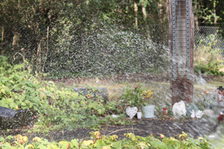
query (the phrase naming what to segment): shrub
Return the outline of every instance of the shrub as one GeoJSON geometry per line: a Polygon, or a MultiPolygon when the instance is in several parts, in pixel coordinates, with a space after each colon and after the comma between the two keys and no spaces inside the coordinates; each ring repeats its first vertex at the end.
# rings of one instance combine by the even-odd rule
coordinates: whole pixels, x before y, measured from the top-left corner
{"type": "Polygon", "coordinates": [[[224,64],[222,52],[224,51],[217,47],[219,38],[220,37],[216,34],[212,34],[204,38],[199,41],[199,44],[196,51],[195,52],[195,71],[199,73],[201,72],[202,73],[214,75],[224,75],[224,73],[219,71],[221,70],[219,69],[224,68],[224,64]]]}
{"type": "Polygon", "coordinates": [[[16,65],[12,65],[7,62],[7,58],[0,56],[0,78],[1,76],[0,85],[0,105],[4,107],[15,109],[33,109],[39,113],[39,120],[37,124],[46,128],[68,128],[66,129],[77,127],[94,127],[98,126],[101,122],[102,117],[106,114],[110,114],[109,110],[110,111],[116,109],[116,105],[110,102],[106,107],[103,101],[99,97],[99,99],[86,98],[79,95],[71,89],[67,88],[61,88],[57,86],[51,81],[44,81],[37,78],[30,74],[28,70],[25,69],[24,64],[16,65]]]}
{"type": "Polygon", "coordinates": [[[133,88],[128,88],[126,89],[121,97],[123,103],[129,106],[135,106],[139,107],[143,106],[148,103],[149,103],[151,96],[152,98],[153,92],[150,90],[145,90],[140,86],[136,86],[136,87],[132,89],[133,88]]]}

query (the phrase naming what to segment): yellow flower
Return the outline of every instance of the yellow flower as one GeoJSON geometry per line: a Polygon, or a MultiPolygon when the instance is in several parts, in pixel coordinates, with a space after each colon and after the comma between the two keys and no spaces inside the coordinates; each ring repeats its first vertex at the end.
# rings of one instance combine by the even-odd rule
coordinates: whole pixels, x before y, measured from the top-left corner
{"type": "Polygon", "coordinates": [[[136,136],[132,133],[125,133],[127,134],[123,134],[128,138],[131,138],[136,136]]]}
{"type": "Polygon", "coordinates": [[[86,98],[93,98],[93,95],[89,94],[88,95],[87,93],[86,98]]]}
{"type": "Polygon", "coordinates": [[[138,145],[139,148],[142,149],[148,148],[150,145],[151,144],[147,144],[144,142],[139,142],[138,145]]]}
{"type": "Polygon", "coordinates": [[[47,149],[61,149],[55,144],[48,144],[47,147],[47,149]]]}
{"type": "Polygon", "coordinates": [[[172,141],[176,141],[178,140],[173,137],[170,137],[170,140],[172,141]]]}
{"type": "Polygon", "coordinates": [[[95,142],[92,140],[85,140],[81,143],[81,147],[87,147],[95,142]]]}
{"type": "Polygon", "coordinates": [[[60,147],[68,149],[70,148],[70,143],[67,141],[61,141],[58,143],[60,146],[60,147]]]}
{"type": "Polygon", "coordinates": [[[17,135],[15,136],[14,137],[17,143],[18,142],[20,144],[24,144],[28,142],[28,137],[27,136],[17,135]]]}
{"type": "Polygon", "coordinates": [[[38,137],[35,137],[31,140],[35,142],[40,142],[42,139],[38,137]]]}
{"type": "Polygon", "coordinates": [[[153,91],[149,90],[147,90],[143,92],[143,97],[146,98],[151,98],[153,94],[153,91]]]}
{"type": "Polygon", "coordinates": [[[31,144],[29,144],[24,148],[29,149],[34,149],[34,146],[31,144]]]}
{"type": "Polygon", "coordinates": [[[186,139],[188,136],[189,135],[184,132],[181,132],[183,133],[179,135],[179,138],[182,139],[186,139]]]}
{"type": "Polygon", "coordinates": [[[114,135],[110,136],[111,140],[113,140],[113,141],[117,139],[119,137],[117,135],[114,135]]]}
{"type": "Polygon", "coordinates": [[[94,137],[96,139],[100,139],[101,137],[101,133],[98,131],[94,131],[96,132],[91,132],[92,137],[94,137]]]}

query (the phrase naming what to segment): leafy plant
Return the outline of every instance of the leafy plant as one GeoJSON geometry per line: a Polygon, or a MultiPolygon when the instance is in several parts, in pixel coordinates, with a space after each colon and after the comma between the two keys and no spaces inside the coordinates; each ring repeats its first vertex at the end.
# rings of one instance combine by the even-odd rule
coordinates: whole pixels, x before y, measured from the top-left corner
{"type": "Polygon", "coordinates": [[[94,149],[98,148],[103,149],[143,149],[147,148],[154,149],[169,149],[173,148],[178,149],[209,149],[212,147],[208,141],[201,137],[197,139],[189,138],[186,133],[180,134],[177,138],[169,137],[165,137],[164,135],[160,135],[160,139],[152,136],[145,137],[137,136],[131,133],[125,134],[125,138],[121,139],[116,135],[106,136],[102,136],[100,132],[96,131],[91,133],[91,138],[93,139],[87,140],[80,140],[74,139],[70,141],[49,142],[48,140],[42,138],[36,137],[31,140],[29,140],[27,136],[18,135],[14,136],[10,136],[7,138],[0,138],[1,142],[0,147],[4,149],[11,149],[15,148],[28,149],[49,148],[59,149],[67,149],[71,148],[78,149],[94,149]]]}
{"type": "Polygon", "coordinates": [[[125,103],[126,101],[129,106],[135,106],[139,107],[144,105],[148,103],[150,98],[152,97],[153,93],[151,90],[144,90],[142,87],[138,86],[133,89],[129,88],[126,89],[124,93],[121,97],[121,98],[125,103]]]}
{"type": "Polygon", "coordinates": [[[0,78],[1,76],[0,85],[0,105],[4,107],[15,109],[32,109],[38,112],[38,121],[35,128],[42,131],[44,130],[65,128],[69,129],[79,127],[96,127],[103,123],[102,119],[115,112],[119,114],[119,108],[117,108],[118,103],[108,102],[107,104],[99,97],[89,98],[78,94],[72,89],[68,88],[64,88],[56,86],[53,81],[44,81],[30,74],[26,69],[23,64],[17,65],[12,65],[7,62],[7,58],[0,56],[0,78]]]}
{"type": "Polygon", "coordinates": [[[219,75],[223,76],[224,74],[224,73],[220,71],[222,67],[223,69],[224,67],[224,63],[223,59],[222,50],[219,48],[217,46],[218,43],[220,38],[217,34],[212,34],[204,38],[199,41],[199,45],[196,51],[195,52],[195,71],[199,73],[201,73],[213,75],[219,75]]]}

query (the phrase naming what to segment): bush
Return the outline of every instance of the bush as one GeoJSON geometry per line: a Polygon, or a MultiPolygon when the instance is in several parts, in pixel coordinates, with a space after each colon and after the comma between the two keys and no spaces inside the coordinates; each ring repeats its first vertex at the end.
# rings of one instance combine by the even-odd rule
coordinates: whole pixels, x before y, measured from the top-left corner
{"type": "Polygon", "coordinates": [[[63,149],[67,149],[71,148],[76,149],[128,149],[173,149],[171,148],[180,149],[208,149],[212,147],[210,145],[205,139],[201,138],[195,139],[189,138],[188,139],[187,134],[182,133],[184,134],[178,135],[180,136],[176,138],[170,137],[166,137],[162,135],[159,139],[152,136],[145,137],[135,136],[134,134],[130,133],[125,134],[125,138],[123,139],[118,139],[118,136],[114,135],[110,136],[101,136],[100,132],[93,132],[92,135],[92,139],[90,140],[85,140],[81,141],[74,139],[70,141],[50,142],[48,142],[48,140],[41,138],[36,137],[31,140],[28,139],[28,137],[19,135],[15,136],[14,137],[10,136],[6,138],[0,138],[1,142],[0,147],[3,149],[23,148],[30,149],[46,148],[63,149]]]}
{"type": "Polygon", "coordinates": [[[12,65],[7,62],[7,58],[0,56],[0,78],[1,76],[0,85],[0,105],[4,107],[15,109],[32,109],[39,113],[39,120],[37,124],[46,128],[64,128],[91,127],[96,127],[103,121],[101,120],[106,114],[110,114],[110,111],[116,110],[116,105],[112,103],[107,103],[107,107],[105,104],[100,98],[93,99],[84,97],[79,95],[71,89],[67,88],[61,88],[57,86],[51,81],[44,81],[37,78],[30,74],[26,69],[24,64],[16,65],[12,65]]]}
{"type": "Polygon", "coordinates": [[[195,52],[195,71],[199,73],[201,72],[201,73],[213,75],[224,75],[224,73],[219,70],[222,68],[224,68],[224,64],[222,52],[224,52],[216,45],[218,45],[219,37],[217,34],[212,34],[200,40],[196,51],[195,52]]]}

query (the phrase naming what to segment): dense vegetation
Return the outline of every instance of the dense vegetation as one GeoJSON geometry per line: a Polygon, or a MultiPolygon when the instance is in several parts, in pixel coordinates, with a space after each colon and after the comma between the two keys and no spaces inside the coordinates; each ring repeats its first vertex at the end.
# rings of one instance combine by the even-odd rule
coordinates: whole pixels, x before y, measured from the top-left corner
{"type": "Polygon", "coordinates": [[[74,139],[70,141],[50,142],[42,138],[36,137],[30,140],[25,136],[18,135],[13,137],[14,136],[9,136],[6,138],[0,138],[1,142],[0,146],[4,149],[12,149],[16,148],[25,149],[37,149],[41,148],[64,149],[174,149],[172,148],[179,149],[208,149],[212,147],[206,140],[202,138],[194,139],[188,137],[186,133],[180,134],[177,138],[171,137],[166,137],[161,134],[159,139],[152,136],[145,137],[135,136],[134,134],[130,133],[125,134],[125,138],[118,140],[118,136],[114,135],[110,136],[103,136],[98,132],[92,132],[92,139],[88,140],[78,140],[74,139]]]}
{"type": "Polygon", "coordinates": [[[37,127],[44,128],[44,130],[66,128],[68,129],[82,127],[97,127],[105,122],[109,123],[114,121],[116,123],[125,123],[123,119],[117,120],[114,119],[110,116],[112,112],[116,114],[120,114],[120,118],[124,117],[121,111],[123,111],[123,108],[118,108],[123,104],[118,102],[113,101],[105,103],[100,97],[82,96],[75,92],[73,89],[57,87],[53,82],[49,81],[42,81],[29,73],[29,68],[23,64],[17,65],[10,65],[7,61],[6,57],[0,56],[0,74],[1,78],[0,83],[0,105],[4,107],[15,109],[32,109],[38,112],[38,122],[36,123],[37,127]]]}
{"type": "MultiPolygon", "coordinates": [[[[16,63],[27,60],[31,64],[31,68],[33,73],[43,72],[58,76],[70,76],[100,74],[117,74],[141,72],[145,73],[158,71],[167,67],[167,48],[163,45],[167,45],[167,36],[168,0],[76,0],[78,1],[64,0],[59,1],[53,0],[5,0],[0,2],[0,16],[1,38],[0,47],[1,53],[10,57],[10,60],[16,63]]],[[[194,0],[195,20],[196,28],[200,25],[208,25],[219,26],[223,21],[223,8],[224,2],[221,0],[211,0],[207,1],[199,0],[194,0]]]]}
{"type": "MultiPolygon", "coordinates": [[[[124,108],[130,104],[139,105],[144,104],[144,101],[138,101],[144,91],[140,88],[136,90],[127,89],[119,101],[107,101],[107,103],[99,97],[95,98],[88,95],[84,96],[80,95],[70,88],[65,88],[59,87],[51,81],[44,81],[39,77],[44,75],[56,77],[61,77],[123,74],[128,73],[157,73],[163,71],[168,72],[169,62],[169,51],[167,47],[168,30],[168,0],[58,0],[5,0],[0,2],[0,54],[5,56],[0,56],[0,106],[16,109],[32,109],[38,113],[38,121],[35,123],[34,130],[48,131],[51,129],[71,129],[79,127],[97,128],[104,124],[125,124],[129,122],[124,115],[124,108]],[[117,118],[112,117],[112,114],[116,114],[117,118]]],[[[203,139],[195,139],[187,138],[185,134],[178,138],[168,138],[161,135],[162,138],[158,139],[153,137],[139,137],[132,134],[127,134],[125,139],[117,140],[117,136],[111,136],[105,137],[95,132],[92,140],[80,141],[76,140],[60,142],[49,142],[43,139],[37,138],[31,141],[27,137],[18,135],[14,137],[0,138],[0,148],[78,148],[120,148],[125,147],[130,148],[134,147],[139,148],[171,148],[175,147],[184,148],[201,148],[205,149],[210,147],[208,143],[203,139]]],[[[223,32],[222,28],[218,32],[208,36],[203,33],[203,39],[199,39],[197,49],[195,53],[195,70],[199,73],[205,73],[215,75],[224,75],[220,70],[223,69],[223,49],[216,47],[217,39],[224,40],[220,36],[223,32]]],[[[207,1],[199,0],[193,0],[194,6],[195,20],[196,30],[199,25],[218,26],[222,26],[224,21],[224,10],[223,12],[224,1],[220,0],[211,0],[207,1]]]]}

